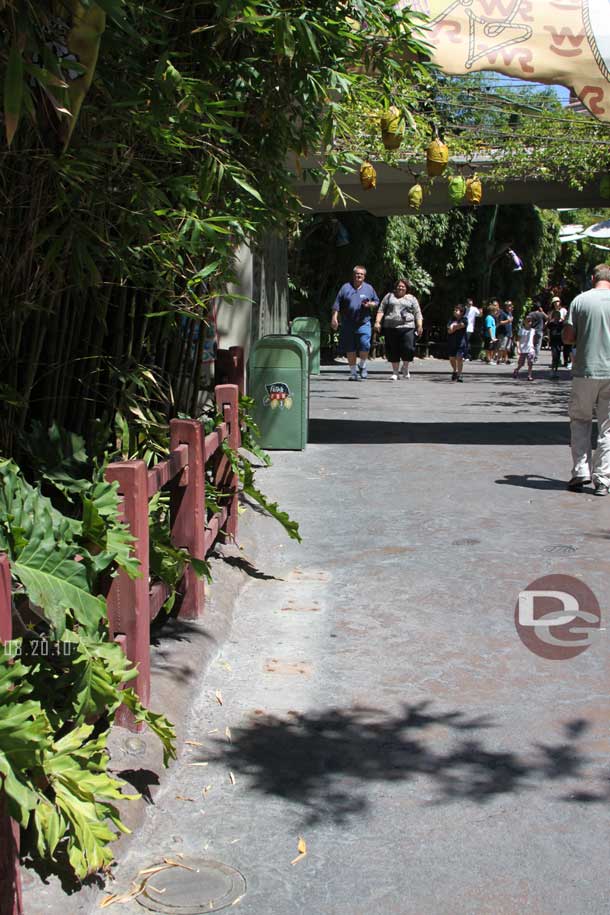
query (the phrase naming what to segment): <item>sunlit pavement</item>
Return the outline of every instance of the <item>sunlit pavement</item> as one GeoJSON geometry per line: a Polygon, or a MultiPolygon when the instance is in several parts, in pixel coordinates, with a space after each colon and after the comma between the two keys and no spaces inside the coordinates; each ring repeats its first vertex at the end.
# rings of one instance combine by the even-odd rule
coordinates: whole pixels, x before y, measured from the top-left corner
{"type": "MultiPolygon", "coordinates": [[[[606,618],[610,570],[610,500],[565,492],[570,469],[566,412],[570,376],[550,380],[546,353],[534,384],[510,379],[510,369],[467,364],[464,384],[451,383],[447,362],[417,362],[411,381],[392,382],[385,362],[373,362],[366,383],[348,383],[345,365],[327,366],[312,384],[310,444],[304,453],[275,452],[273,468],[259,473],[260,487],[299,521],[304,544],[290,542],[278,525],[248,509],[242,520],[243,553],[257,569],[238,603],[231,639],[203,678],[193,704],[189,740],[117,875],[115,892],[164,856],[214,859],[243,873],[247,889],[234,908],[245,915],[390,915],[607,913],[609,888],[608,647],[605,630],[592,635],[588,649],[571,660],[546,660],[526,648],[518,636],[514,615],[519,593],[542,576],[562,574],[583,580],[598,598],[606,618]],[[305,839],[306,854],[298,856],[298,837],[305,839]]],[[[120,908],[121,912],[142,912],[136,902],[120,908]]],[[[155,879],[156,891],[164,888],[162,872],[155,879]]]]}

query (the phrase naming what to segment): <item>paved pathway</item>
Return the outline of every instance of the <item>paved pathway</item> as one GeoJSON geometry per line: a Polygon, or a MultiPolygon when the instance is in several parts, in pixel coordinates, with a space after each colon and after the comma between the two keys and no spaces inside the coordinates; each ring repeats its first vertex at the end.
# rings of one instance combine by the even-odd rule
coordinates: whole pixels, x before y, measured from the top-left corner
{"type": "MultiPolygon", "coordinates": [[[[385,364],[374,362],[367,383],[348,384],[345,366],[328,367],[313,381],[311,443],[304,453],[276,453],[272,469],[260,473],[260,486],[300,521],[304,545],[292,544],[276,524],[248,511],[242,529],[244,552],[259,570],[240,599],[230,640],[205,677],[194,706],[188,743],[118,874],[119,888],[165,854],[205,855],[241,870],[248,889],[234,910],[245,915],[449,915],[523,913],[534,915],[595,915],[609,910],[608,643],[603,631],[580,657],[564,661],[545,661],[522,645],[514,625],[517,594],[542,575],[565,574],[583,579],[604,604],[609,588],[610,501],[563,490],[570,472],[565,411],[569,382],[550,380],[543,366],[536,384],[514,383],[506,369],[469,366],[464,384],[450,384],[446,362],[419,362],[411,381],[392,383],[385,364]],[[307,855],[293,864],[299,835],[307,841],[307,855]]],[[[134,903],[116,910],[142,912],[134,903]]]]}

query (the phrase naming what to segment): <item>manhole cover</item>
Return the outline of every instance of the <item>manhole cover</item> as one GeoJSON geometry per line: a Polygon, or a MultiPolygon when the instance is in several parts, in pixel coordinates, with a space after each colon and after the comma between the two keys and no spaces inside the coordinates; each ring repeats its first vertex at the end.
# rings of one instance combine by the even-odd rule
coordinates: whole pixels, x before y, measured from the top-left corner
{"type": "Polygon", "coordinates": [[[452,546],[473,546],[481,543],[480,539],[470,538],[464,538],[453,541],[452,546]]]}
{"type": "Polygon", "coordinates": [[[546,548],[545,552],[551,554],[564,555],[568,555],[576,553],[576,548],[571,545],[563,545],[559,544],[561,545],[556,545],[546,548]]]}
{"type": "Polygon", "coordinates": [[[185,867],[172,867],[153,875],[148,879],[145,891],[137,897],[137,902],[142,906],[154,912],[172,915],[200,915],[221,910],[236,903],[246,892],[246,880],[238,870],[217,861],[184,857],[179,860],[185,867]]]}

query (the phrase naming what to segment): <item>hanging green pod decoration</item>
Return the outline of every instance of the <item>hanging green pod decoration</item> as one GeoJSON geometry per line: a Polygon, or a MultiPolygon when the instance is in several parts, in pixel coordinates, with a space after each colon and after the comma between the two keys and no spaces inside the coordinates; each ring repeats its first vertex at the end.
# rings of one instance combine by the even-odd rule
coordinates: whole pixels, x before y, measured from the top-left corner
{"type": "Polygon", "coordinates": [[[466,180],[461,176],[455,176],[450,178],[448,184],[448,191],[451,202],[456,207],[464,198],[466,194],[466,180]]]}

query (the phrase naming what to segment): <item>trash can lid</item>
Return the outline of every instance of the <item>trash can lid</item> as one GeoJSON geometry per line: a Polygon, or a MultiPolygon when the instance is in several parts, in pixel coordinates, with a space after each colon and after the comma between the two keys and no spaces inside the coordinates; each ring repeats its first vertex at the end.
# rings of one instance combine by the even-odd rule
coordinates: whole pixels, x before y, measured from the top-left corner
{"type": "Polygon", "coordinates": [[[320,331],[320,321],[316,318],[303,316],[294,318],[291,323],[291,327],[292,333],[296,333],[297,331],[318,332],[320,331]]]}
{"type": "Polygon", "coordinates": [[[252,348],[249,360],[249,368],[281,368],[302,370],[308,363],[308,343],[298,336],[288,335],[268,335],[257,341],[252,348]]]}

